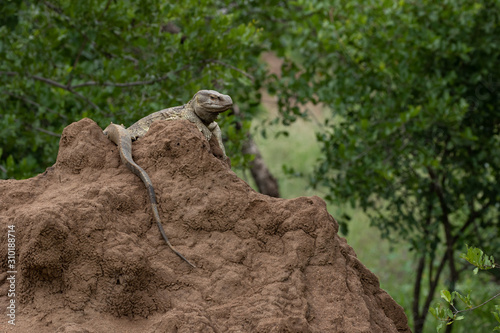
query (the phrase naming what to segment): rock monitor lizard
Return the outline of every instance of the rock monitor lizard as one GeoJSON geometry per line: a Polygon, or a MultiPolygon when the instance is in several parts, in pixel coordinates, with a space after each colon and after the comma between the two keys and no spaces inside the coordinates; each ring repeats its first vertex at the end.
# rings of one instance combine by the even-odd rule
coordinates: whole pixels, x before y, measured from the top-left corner
{"type": "Polygon", "coordinates": [[[104,130],[104,134],[119,147],[119,151],[122,163],[142,180],[146,187],[152,207],[154,217],[162,236],[172,251],[193,267],[196,267],[172,246],[166,235],[162,225],[158,211],[156,197],[152,182],[145,170],[135,163],[132,157],[132,141],[136,140],[145,135],[154,121],[161,120],[167,120],[186,119],[194,123],[209,141],[214,134],[225,157],[226,155],[221,136],[221,131],[218,125],[215,121],[219,113],[223,112],[231,108],[233,103],[231,97],[212,90],[199,90],[189,102],[184,105],[169,108],[155,112],[139,120],[128,128],[112,123],[104,130]]]}

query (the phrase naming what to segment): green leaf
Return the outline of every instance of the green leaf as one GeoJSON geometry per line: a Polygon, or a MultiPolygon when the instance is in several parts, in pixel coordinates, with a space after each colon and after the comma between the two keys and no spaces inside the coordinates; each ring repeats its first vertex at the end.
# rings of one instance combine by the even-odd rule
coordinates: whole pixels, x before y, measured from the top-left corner
{"type": "Polygon", "coordinates": [[[496,266],[493,256],[487,256],[481,249],[467,246],[467,253],[465,254],[461,253],[460,257],[466,260],[470,263],[477,267],[473,270],[476,275],[479,269],[484,270],[490,269],[496,266]]]}
{"type": "Polygon", "coordinates": [[[446,302],[451,303],[452,300],[450,292],[447,290],[441,290],[440,295],[441,293],[441,298],[443,298],[446,302]]]}
{"type": "Polygon", "coordinates": [[[472,307],[472,306],[470,298],[470,292],[465,296],[461,295],[460,293],[456,292],[460,300],[465,303],[468,307],[472,307]]]}
{"type": "Polygon", "coordinates": [[[500,307],[499,305],[495,305],[495,307],[496,311],[492,311],[492,312],[494,315],[496,320],[500,323],[500,307]]]}

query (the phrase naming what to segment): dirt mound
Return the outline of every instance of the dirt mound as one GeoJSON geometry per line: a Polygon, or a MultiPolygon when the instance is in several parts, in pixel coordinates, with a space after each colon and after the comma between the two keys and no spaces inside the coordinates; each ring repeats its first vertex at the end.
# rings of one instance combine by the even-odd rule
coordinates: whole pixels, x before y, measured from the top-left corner
{"type": "Polygon", "coordinates": [[[0,180],[0,268],[0,331],[97,333],[110,332],[408,332],[407,319],[401,307],[379,287],[378,279],[357,259],[355,253],[337,233],[338,225],[328,213],[324,202],[317,197],[288,200],[272,198],[255,192],[231,171],[214,142],[207,143],[196,127],[186,121],[159,121],[153,125],[147,135],[134,144],[134,158],[149,174],[155,187],[164,228],[174,247],[198,267],[194,269],[174,254],[165,244],[154,221],[145,188],[140,180],[120,163],[117,147],[106,138],[96,123],[86,118],[64,129],[56,164],[31,180],[0,180]],[[12,317],[12,301],[15,301],[15,327],[7,323],[12,317]],[[8,226],[12,226],[15,242],[8,241],[8,226]],[[8,262],[10,250],[15,250],[15,262],[8,262]]]}

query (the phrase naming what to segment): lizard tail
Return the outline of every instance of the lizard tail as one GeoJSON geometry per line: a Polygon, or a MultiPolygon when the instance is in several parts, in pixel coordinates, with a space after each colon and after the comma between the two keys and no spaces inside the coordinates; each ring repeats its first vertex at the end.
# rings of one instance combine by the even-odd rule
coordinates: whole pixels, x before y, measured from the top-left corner
{"type": "Polygon", "coordinates": [[[161,234],[163,238],[171,250],[177,255],[185,261],[194,268],[196,268],[196,266],[188,260],[172,246],[163,228],[157,207],[157,202],[154,189],[151,181],[149,177],[145,171],[138,165],[132,161],[126,161],[129,163],[125,163],[129,169],[137,175],[143,182],[146,185],[147,191],[149,195],[154,217],[156,221],[161,234]]]}
{"type": "MultiPolygon", "coordinates": [[[[196,266],[187,259],[172,246],[168,239],[161,223],[158,211],[156,202],[152,203],[153,213],[155,216],[155,218],[161,234],[167,244],[172,251],[181,258],[194,268],[196,268],[196,266]]],[[[153,194],[154,196],[154,191],[153,194]]]]}
{"type": "Polygon", "coordinates": [[[190,265],[195,268],[197,267],[188,260],[171,245],[161,223],[161,220],[158,212],[155,192],[151,181],[147,173],[138,165],[133,161],[132,154],[132,140],[128,131],[122,126],[114,124],[110,124],[104,131],[111,141],[118,145],[121,159],[128,169],[138,176],[146,186],[152,207],[153,213],[159,229],[162,236],[171,250],[190,265]]]}
{"type": "Polygon", "coordinates": [[[168,238],[163,228],[157,207],[157,202],[154,189],[151,181],[149,177],[145,171],[138,165],[134,162],[130,163],[125,163],[129,169],[131,169],[135,174],[139,176],[147,188],[154,216],[159,229],[162,236],[165,241],[171,250],[182,259],[194,268],[197,267],[187,259],[179,252],[173,247],[168,238]],[[135,170],[132,170],[131,166],[133,166],[135,170]]]}

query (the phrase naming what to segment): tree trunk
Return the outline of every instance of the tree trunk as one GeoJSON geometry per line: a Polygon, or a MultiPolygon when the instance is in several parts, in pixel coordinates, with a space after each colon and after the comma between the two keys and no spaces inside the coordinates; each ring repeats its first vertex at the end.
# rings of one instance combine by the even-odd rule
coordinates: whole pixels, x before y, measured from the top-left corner
{"type": "MultiPolygon", "coordinates": [[[[422,333],[426,318],[429,312],[429,309],[440,278],[442,272],[446,264],[448,257],[446,253],[443,256],[437,269],[433,276],[430,268],[428,273],[429,285],[429,290],[421,311],[419,311],[419,302],[414,299],[413,309],[414,323],[414,333],[422,333]]],[[[425,268],[425,263],[421,267],[419,262],[418,270],[422,269],[422,272],[417,271],[417,275],[414,287],[420,289],[422,281],[421,278],[424,274],[425,268]]],[[[429,260],[429,266],[432,266],[432,253],[429,260]]],[[[416,290],[414,290],[414,298],[416,295],[416,290]]],[[[425,256],[421,257],[426,261],[425,260],[425,256]]]]}
{"type": "Polygon", "coordinates": [[[274,197],[280,197],[278,183],[265,164],[263,159],[257,146],[253,140],[250,134],[248,134],[248,138],[244,145],[243,150],[243,154],[250,154],[255,155],[254,160],[250,164],[250,170],[253,178],[257,186],[260,193],[268,195],[274,197]]]}
{"type": "MultiPolygon", "coordinates": [[[[250,164],[250,168],[251,174],[257,186],[260,193],[274,197],[280,197],[278,182],[266,166],[261,154],[250,133],[247,133],[247,139],[243,146],[243,153],[255,155],[254,160],[250,164]]],[[[236,116],[240,117],[242,116],[239,108],[237,105],[233,105],[233,111],[236,116]]],[[[238,121],[236,124],[238,130],[241,130],[242,126],[238,121]]]]}
{"type": "MultiPolygon", "coordinates": [[[[446,258],[448,259],[449,275],[450,273],[448,288],[451,292],[455,289],[455,285],[459,278],[459,273],[456,268],[454,256],[455,252],[455,247],[458,237],[453,235],[453,227],[449,220],[450,211],[446,199],[446,194],[445,186],[446,174],[443,174],[440,178],[432,168],[428,167],[427,169],[431,180],[434,191],[437,195],[442,213],[441,218],[441,223],[443,227],[446,241],[446,258]]],[[[451,333],[453,329],[453,324],[446,326],[446,333],[451,333]]]]}
{"type": "Polygon", "coordinates": [[[415,278],[414,288],[413,303],[413,311],[414,329],[414,333],[420,333],[423,331],[423,327],[425,320],[425,316],[420,314],[420,293],[422,281],[422,278],[425,266],[425,254],[423,254],[419,260],[417,271],[417,275],[415,278]]]}

